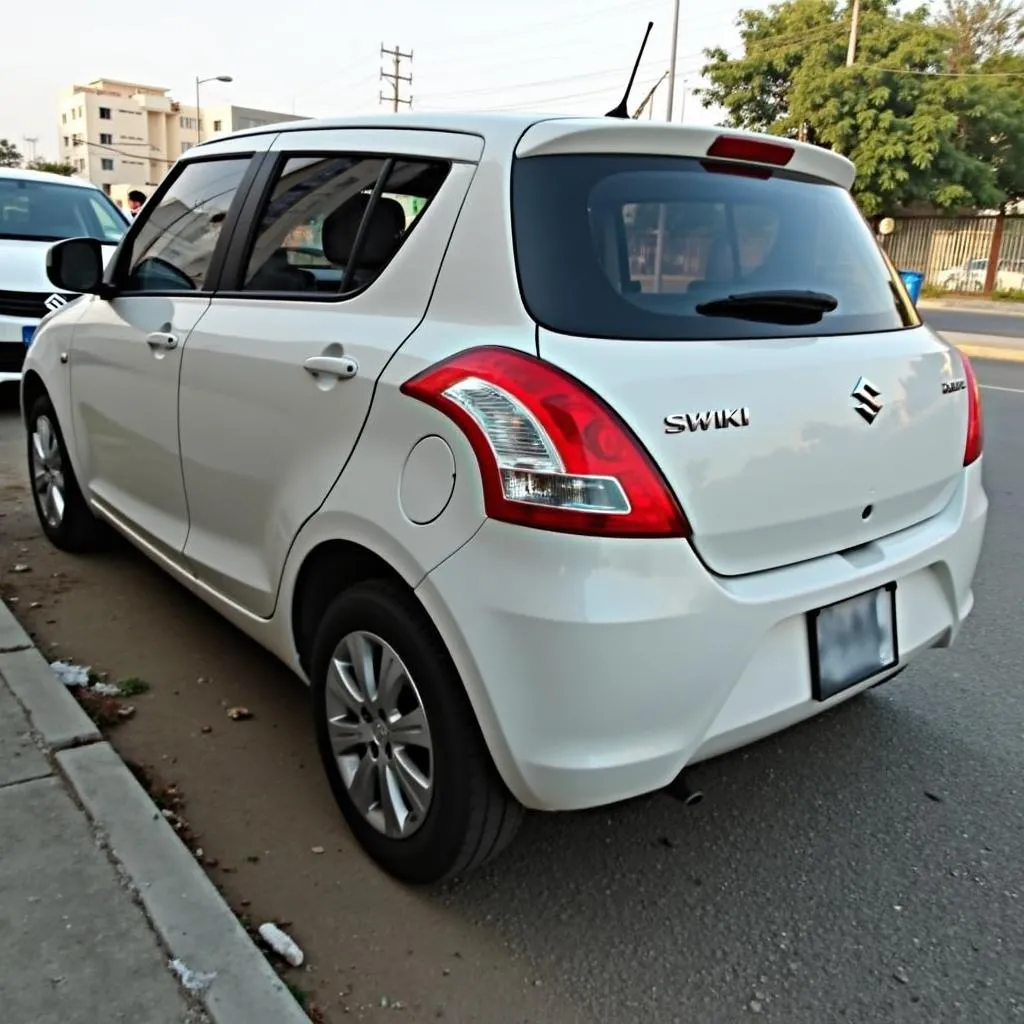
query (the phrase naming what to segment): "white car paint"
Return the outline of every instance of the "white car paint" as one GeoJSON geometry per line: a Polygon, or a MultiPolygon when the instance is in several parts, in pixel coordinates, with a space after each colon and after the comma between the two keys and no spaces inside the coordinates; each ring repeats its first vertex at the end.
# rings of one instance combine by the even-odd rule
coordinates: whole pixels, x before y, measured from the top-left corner
{"type": "MultiPolygon", "coordinates": [[[[46,275],[46,255],[54,240],[37,240],[4,237],[4,220],[0,210],[0,346],[22,344],[25,328],[35,328],[42,318],[37,315],[19,315],[5,311],[8,304],[4,293],[32,293],[38,295],[41,302],[54,294],[55,290],[46,275]]],[[[49,173],[15,168],[0,168],[0,182],[19,181],[30,187],[34,183],[57,184],[84,190],[103,195],[102,191],[90,182],[49,173]]],[[[0,383],[20,381],[21,371],[9,367],[6,359],[0,366],[0,383]]],[[[129,223],[114,205],[110,204],[111,216],[120,216],[126,229],[129,223]]],[[[108,261],[116,249],[115,244],[103,247],[108,261]]],[[[61,307],[54,304],[54,312],[61,307]]],[[[58,294],[55,303],[63,297],[58,294]]]]}
{"type": "MultiPolygon", "coordinates": [[[[26,373],[53,396],[79,482],[93,507],[191,590],[304,676],[292,608],[302,567],[325,541],[348,540],[381,557],[415,591],[452,655],[497,768],[514,796],[528,807],[568,811],[657,790],[694,761],[755,740],[844,701],[884,678],[883,672],[823,703],[811,694],[806,613],[895,581],[901,668],[928,647],[950,644],[973,605],[971,586],[988,512],[979,459],[963,467],[968,391],[941,389],[966,375],[958,354],[924,327],[875,335],[778,341],[634,342],[571,337],[537,327],[520,295],[510,229],[510,167],[533,154],[611,152],[701,156],[719,133],[710,129],[519,115],[410,115],[319,122],[246,132],[191,151],[183,163],[205,154],[307,148],[313,131],[321,148],[448,156],[456,167],[403,249],[378,282],[353,300],[335,304],[218,298],[90,298],[45,323],[28,355],[26,373]],[[479,464],[467,436],[451,418],[401,392],[405,382],[449,356],[483,344],[539,356],[591,385],[645,444],[693,525],[693,539],[580,536],[501,522],[487,516],[479,464]],[[748,405],[751,429],[672,436],[660,427],[668,414],[748,405]],[[336,342],[360,364],[356,377],[327,384],[302,370],[303,361],[336,342]],[[849,393],[859,375],[868,375],[886,394],[885,418],[871,434],[852,411],[849,393]],[[142,337],[170,321],[184,338],[174,354],[149,351],[142,337]]],[[[853,167],[842,157],[796,143],[789,168],[849,186],[853,167]]]]}

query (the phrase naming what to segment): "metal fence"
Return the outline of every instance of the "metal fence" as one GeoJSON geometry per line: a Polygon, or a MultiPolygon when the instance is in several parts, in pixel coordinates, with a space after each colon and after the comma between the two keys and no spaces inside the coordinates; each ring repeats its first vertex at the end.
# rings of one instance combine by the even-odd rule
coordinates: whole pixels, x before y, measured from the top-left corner
{"type": "Polygon", "coordinates": [[[1024,292],[1024,216],[932,217],[897,218],[895,232],[881,240],[883,246],[898,269],[923,273],[925,287],[952,294],[963,293],[1024,292]]]}

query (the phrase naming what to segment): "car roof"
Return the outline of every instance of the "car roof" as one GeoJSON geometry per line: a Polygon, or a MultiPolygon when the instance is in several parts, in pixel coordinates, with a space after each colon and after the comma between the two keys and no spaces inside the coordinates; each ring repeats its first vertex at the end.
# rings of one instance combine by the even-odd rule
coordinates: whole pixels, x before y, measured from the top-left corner
{"type": "Polygon", "coordinates": [[[2,167],[0,171],[0,178],[66,185],[100,191],[97,186],[88,181],[49,172],[20,168],[2,167]]]}
{"type": "Polygon", "coordinates": [[[382,130],[444,132],[482,137],[485,146],[510,158],[546,152],[635,153],[703,157],[717,137],[724,134],[785,145],[794,151],[787,168],[826,179],[848,190],[854,179],[854,165],[843,156],[810,144],[726,128],[675,124],[592,115],[569,115],[553,113],[488,111],[416,112],[394,113],[384,111],[370,115],[316,119],[299,119],[247,129],[212,139],[190,149],[183,159],[201,158],[206,153],[227,153],[254,137],[336,130],[382,130]]]}

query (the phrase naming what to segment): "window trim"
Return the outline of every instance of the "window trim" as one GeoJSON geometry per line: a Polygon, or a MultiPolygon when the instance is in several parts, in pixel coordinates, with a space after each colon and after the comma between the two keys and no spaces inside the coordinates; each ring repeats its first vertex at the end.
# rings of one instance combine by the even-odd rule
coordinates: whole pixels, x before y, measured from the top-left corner
{"type": "MultiPolygon", "coordinates": [[[[216,298],[247,299],[265,301],[286,301],[323,304],[345,302],[365,293],[391,265],[391,260],[377,276],[365,286],[345,294],[339,293],[322,293],[287,291],[261,291],[244,289],[244,282],[250,254],[265,211],[273,196],[273,185],[288,162],[293,159],[334,159],[345,157],[382,160],[383,164],[357,232],[353,253],[357,253],[365,232],[365,226],[372,213],[395,164],[403,161],[440,164],[446,168],[444,182],[448,179],[455,161],[449,158],[429,157],[420,154],[339,149],[284,149],[270,152],[260,168],[257,177],[236,220],[237,224],[247,224],[247,228],[234,233],[217,282],[216,298]]],[[[441,190],[428,199],[392,257],[393,262],[427,212],[441,190]]]]}
{"type": "Polygon", "coordinates": [[[174,297],[189,296],[208,297],[213,295],[219,284],[224,267],[225,259],[238,218],[261,167],[269,155],[264,151],[248,151],[243,151],[204,156],[178,162],[160,183],[144,206],[141,214],[133,221],[108,266],[104,280],[112,292],[112,298],[132,296],[174,297]],[[166,195],[188,167],[195,164],[238,160],[248,160],[248,164],[233,198],[213,252],[205,278],[206,287],[200,290],[190,291],[177,290],[129,291],[124,286],[136,239],[166,195]]]}

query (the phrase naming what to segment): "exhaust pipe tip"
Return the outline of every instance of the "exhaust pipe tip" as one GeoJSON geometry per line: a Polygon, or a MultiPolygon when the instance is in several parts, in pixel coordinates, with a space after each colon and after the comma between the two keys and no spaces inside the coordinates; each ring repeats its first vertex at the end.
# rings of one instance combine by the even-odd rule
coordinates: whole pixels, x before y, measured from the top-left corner
{"type": "Polygon", "coordinates": [[[702,791],[690,788],[682,772],[665,788],[669,794],[681,802],[687,807],[695,806],[703,801],[704,795],[702,791]]]}

